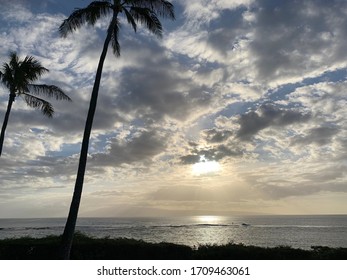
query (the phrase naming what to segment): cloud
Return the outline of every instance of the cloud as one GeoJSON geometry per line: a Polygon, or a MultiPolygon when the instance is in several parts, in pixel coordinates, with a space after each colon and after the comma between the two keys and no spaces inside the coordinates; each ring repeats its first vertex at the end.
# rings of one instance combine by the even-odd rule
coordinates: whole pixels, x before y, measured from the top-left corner
{"type": "Polygon", "coordinates": [[[201,61],[206,61],[223,64],[227,78],[223,82],[237,82],[241,80],[248,80],[254,85],[273,88],[284,84],[298,82],[308,77],[315,77],[327,71],[332,71],[346,67],[344,56],[342,51],[346,43],[346,32],[343,27],[346,23],[346,3],[337,0],[328,2],[307,0],[299,2],[293,1],[282,2],[271,0],[258,1],[231,1],[227,2],[207,1],[195,1],[191,3],[182,3],[185,8],[186,20],[184,25],[170,34],[166,44],[170,49],[201,61]]]}
{"type": "Polygon", "coordinates": [[[333,70],[347,66],[341,52],[342,46],[346,44],[346,32],[343,27],[346,23],[346,3],[339,1],[330,1],[329,3],[325,1],[286,1],[282,2],[265,0],[256,2],[256,8],[254,25],[255,29],[253,39],[250,44],[250,48],[255,58],[257,73],[258,78],[264,81],[276,81],[280,83],[283,81],[300,80],[304,77],[313,76],[328,70],[333,70]]]}
{"type": "Polygon", "coordinates": [[[117,166],[122,164],[145,163],[149,164],[153,159],[157,155],[163,152],[166,148],[167,136],[157,131],[152,130],[150,131],[141,131],[134,135],[130,136],[130,138],[123,141],[120,141],[116,139],[111,139],[111,143],[107,149],[107,153],[100,154],[94,154],[91,159],[91,162],[96,166],[117,166]]]}
{"type": "MultiPolygon", "coordinates": [[[[210,105],[214,102],[213,96],[207,87],[196,82],[191,78],[192,74],[185,69],[182,69],[175,59],[171,59],[165,55],[165,49],[153,44],[149,46],[151,52],[142,56],[135,66],[125,68],[121,71],[120,82],[118,89],[119,93],[117,97],[116,102],[118,109],[125,114],[134,116],[132,118],[139,118],[148,123],[159,122],[168,117],[180,121],[184,121],[199,114],[199,111],[208,109],[210,105]]],[[[141,46],[136,44],[129,48],[136,50],[141,46]]],[[[142,48],[144,43],[141,43],[142,48]]]]}
{"type": "MultiPolygon", "coordinates": [[[[229,9],[224,9],[220,11],[217,18],[211,20],[208,27],[209,31],[207,37],[207,44],[220,54],[221,58],[226,57],[233,56],[236,50],[241,47],[243,43],[249,41],[250,29],[250,20],[247,16],[249,15],[247,6],[240,6],[229,9]]],[[[223,62],[227,64],[227,61],[223,62]]]]}
{"type": "Polygon", "coordinates": [[[315,128],[309,129],[305,136],[295,136],[291,143],[294,145],[308,145],[312,143],[314,143],[318,145],[326,145],[331,143],[332,139],[340,130],[340,128],[333,126],[325,125],[327,126],[323,126],[315,128]]]}
{"type": "Polygon", "coordinates": [[[26,3],[26,1],[22,0],[3,0],[1,1],[2,7],[1,14],[4,19],[8,22],[10,22],[16,24],[16,25],[30,20],[33,18],[33,14],[27,6],[26,3]]]}
{"type": "Polygon", "coordinates": [[[219,143],[224,142],[232,136],[235,134],[232,131],[228,130],[218,130],[214,128],[213,129],[205,130],[204,133],[206,136],[206,140],[211,143],[219,143]]]}
{"type": "Polygon", "coordinates": [[[220,145],[208,146],[210,147],[195,148],[190,151],[190,154],[179,157],[182,164],[192,164],[200,162],[202,158],[203,159],[209,161],[219,161],[225,158],[232,157],[241,157],[244,153],[244,152],[241,148],[236,146],[237,145],[229,144],[218,144],[220,145]]]}
{"type": "Polygon", "coordinates": [[[344,183],[347,178],[344,170],[346,166],[341,162],[337,164],[328,160],[326,160],[325,166],[314,161],[308,159],[304,162],[297,161],[296,163],[290,162],[273,163],[269,165],[255,166],[253,170],[242,171],[242,178],[247,181],[253,190],[257,192],[257,196],[261,199],[268,200],[278,200],[280,201],[286,198],[293,197],[299,198],[299,197],[315,195],[331,192],[334,193],[346,193],[346,188],[344,187],[344,183]]]}
{"type": "Polygon", "coordinates": [[[280,127],[284,127],[296,123],[306,122],[311,118],[310,114],[296,109],[292,109],[280,108],[270,103],[265,103],[260,106],[256,111],[250,111],[245,114],[241,115],[238,121],[240,127],[237,133],[237,137],[243,141],[248,141],[260,131],[269,127],[273,126],[280,127]]]}

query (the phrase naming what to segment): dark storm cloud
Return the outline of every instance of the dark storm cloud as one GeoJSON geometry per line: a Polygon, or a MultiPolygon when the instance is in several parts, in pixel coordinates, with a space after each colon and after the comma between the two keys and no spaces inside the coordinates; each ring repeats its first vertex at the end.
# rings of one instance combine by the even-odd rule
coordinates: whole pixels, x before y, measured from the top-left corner
{"type": "Polygon", "coordinates": [[[256,111],[251,111],[241,115],[238,121],[240,128],[237,133],[237,138],[243,141],[248,141],[252,139],[252,137],[262,130],[272,126],[278,127],[282,127],[296,123],[306,122],[311,118],[310,114],[302,112],[296,109],[292,109],[280,108],[275,105],[270,103],[267,103],[260,106],[260,108],[256,111]]]}
{"type": "Polygon", "coordinates": [[[310,129],[305,136],[295,136],[291,143],[293,145],[308,145],[313,143],[319,145],[326,145],[330,143],[331,143],[333,137],[339,133],[340,129],[341,128],[334,126],[336,125],[327,125],[319,127],[310,129]]]}

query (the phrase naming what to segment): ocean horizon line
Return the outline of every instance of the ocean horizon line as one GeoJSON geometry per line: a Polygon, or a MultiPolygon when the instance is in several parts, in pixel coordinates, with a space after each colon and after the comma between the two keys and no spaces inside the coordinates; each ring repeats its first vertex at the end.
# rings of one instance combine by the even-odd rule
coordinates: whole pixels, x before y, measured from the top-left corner
{"type": "MultiPolygon", "coordinates": [[[[334,213],[328,214],[325,213],[321,214],[223,214],[217,215],[219,214],[213,214],[179,215],[160,215],[156,216],[154,215],[134,216],[120,215],[110,216],[104,215],[106,216],[81,216],[77,219],[84,218],[90,218],[94,219],[99,218],[118,218],[123,219],[132,218],[137,219],[156,218],[160,219],[161,218],[173,218],[196,217],[252,217],[256,216],[261,217],[293,217],[297,216],[298,217],[329,216],[347,216],[347,213],[334,213]]],[[[66,219],[68,216],[46,216],[42,217],[34,216],[32,217],[0,217],[0,219],[66,219]]]]}

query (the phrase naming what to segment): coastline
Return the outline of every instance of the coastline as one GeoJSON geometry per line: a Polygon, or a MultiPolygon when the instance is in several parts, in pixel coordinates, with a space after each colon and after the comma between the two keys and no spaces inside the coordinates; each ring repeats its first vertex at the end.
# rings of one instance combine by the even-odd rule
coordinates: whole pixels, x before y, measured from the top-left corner
{"type": "MultiPolygon", "coordinates": [[[[287,246],[269,247],[250,246],[248,245],[229,243],[224,245],[201,245],[194,248],[184,245],[163,242],[159,243],[153,243],[140,240],[124,238],[94,238],[77,232],[75,237],[71,255],[71,259],[78,260],[187,260],[290,260],[347,260],[347,248],[333,248],[322,246],[314,246],[309,250],[292,248],[287,246]]],[[[53,260],[57,259],[56,252],[58,252],[60,240],[60,236],[49,236],[41,238],[24,237],[0,240],[0,260],[53,260]]]]}
{"type": "MultiPolygon", "coordinates": [[[[262,247],[286,246],[308,250],[313,246],[324,246],[334,248],[343,247],[347,248],[347,215],[340,215],[324,216],[310,215],[298,216],[269,215],[265,216],[205,216],[138,218],[118,218],[79,218],[76,231],[95,238],[126,238],[145,241],[151,243],[165,242],[195,247],[205,244],[211,244],[222,245],[230,243],[262,247]]],[[[59,235],[63,233],[65,218],[32,218],[30,219],[0,219],[0,240],[8,238],[18,238],[28,236],[35,238],[41,238],[52,235],[59,235]]]]}

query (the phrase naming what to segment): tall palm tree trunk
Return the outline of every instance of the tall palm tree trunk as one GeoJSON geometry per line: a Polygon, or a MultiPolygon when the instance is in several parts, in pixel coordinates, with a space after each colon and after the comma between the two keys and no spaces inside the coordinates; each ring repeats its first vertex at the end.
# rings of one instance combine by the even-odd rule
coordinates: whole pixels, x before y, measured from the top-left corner
{"type": "Polygon", "coordinates": [[[16,95],[12,93],[10,93],[9,98],[7,109],[3,123],[1,131],[0,140],[0,155],[1,157],[3,145],[4,141],[5,133],[7,126],[11,110],[13,102],[14,102],[16,95]]]}
{"type": "MultiPolygon", "coordinates": [[[[97,103],[99,89],[102,73],[103,66],[106,56],[108,47],[112,37],[111,28],[109,28],[104,44],[102,52],[100,58],[93,88],[86,122],[85,127],[80,155],[78,170],[75,185],[73,196],[70,207],[69,213],[62,238],[61,249],[61,255],[62,259],[69,259],[77,219],[80,202],[82,193],[84,178],[86,167],[89,143],[92,126],[97,103]]],[[[115,23],[115,17],[113,17],[113,21],[111,25],[115,23]]]]}

